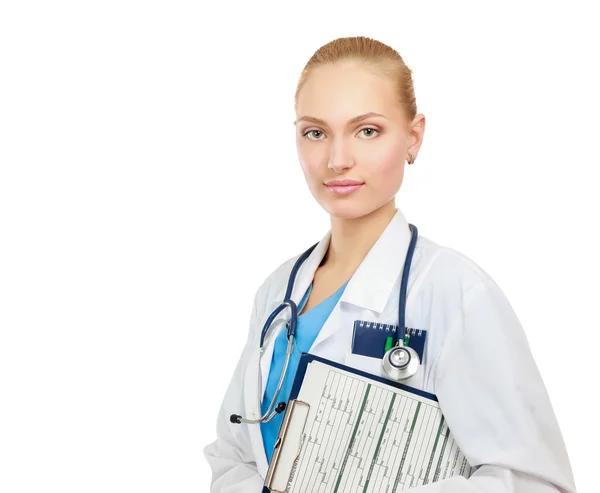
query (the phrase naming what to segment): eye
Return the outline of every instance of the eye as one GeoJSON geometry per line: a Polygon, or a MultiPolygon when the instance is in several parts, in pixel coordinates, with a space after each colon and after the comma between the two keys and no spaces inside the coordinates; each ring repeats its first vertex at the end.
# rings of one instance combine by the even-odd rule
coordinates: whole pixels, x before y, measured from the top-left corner
{"type": "Polygon", "coordinates": [[[303,134],[304,137],[309,140],[323,140],[319,137],[323,135],[322,131],[316,130],[309,130],[303,134]]]}
{"type": "Polygon", "coordinates": [[[364,136],[365,135],[367,139],[370,139],[379,134],[378,130],[374,128],[370,127],[367,127],[360,130],[359,135],[362,131],[364,136]]]}

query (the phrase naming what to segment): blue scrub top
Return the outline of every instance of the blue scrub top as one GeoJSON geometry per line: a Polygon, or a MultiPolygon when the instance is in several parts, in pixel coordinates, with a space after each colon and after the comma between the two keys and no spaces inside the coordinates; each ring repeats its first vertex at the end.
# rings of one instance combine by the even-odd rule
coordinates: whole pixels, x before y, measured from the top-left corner
{"type": "MultiPolygon", "coordinates": [[[[301,314],[298,318],[296,329],[295,347],[291,355],[287,372],[278,396],[277,402],[288,401],[292,386],[299,362],[299,358],[302,352],[308,352],[325,322],[338,302],[349,280],[342,286],[336,292],[316,306],[301,314]]],[[[284,327],[278,335],[276,340],[264,397],[261,405],[262,413],[265,413],[276,390],[278,382],[282,372],[287,349],[287,332],[284,327]]],[[[264,446],[268,462],[270,463],[274,446],[283,417],[284,413],[278,413],[268,423],[260,423],[264,446]]],[[[305,304],[312,289],[312,282],[298,307],[300,312],[305,304]]]]}

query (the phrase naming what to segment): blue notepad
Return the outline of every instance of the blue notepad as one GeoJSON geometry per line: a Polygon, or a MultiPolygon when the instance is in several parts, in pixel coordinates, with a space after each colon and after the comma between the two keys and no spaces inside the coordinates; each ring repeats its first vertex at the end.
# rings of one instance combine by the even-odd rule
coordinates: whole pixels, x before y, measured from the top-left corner
{"type": "MultiPolygon", "coordinates": [[[[385,354],[385,345],[387,337],[393,337],[395,341],[398,329],[398,325],[386,324],[371,322],[360,320],[356,320],[354,323],[352,345],[352,353],[375,358],[382,358],[385,354]]],[[[425,343],[427,331],[408,327],[410,338],[408,346],[415,350],[423,363],[425,343]]]]}

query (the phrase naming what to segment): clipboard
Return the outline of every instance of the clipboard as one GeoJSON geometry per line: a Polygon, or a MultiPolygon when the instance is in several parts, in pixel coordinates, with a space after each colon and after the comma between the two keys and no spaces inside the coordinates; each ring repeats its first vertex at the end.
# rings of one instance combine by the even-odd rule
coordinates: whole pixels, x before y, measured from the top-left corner
{"type": "MultiPolygon", "coordinates": [[[[309,365],[313,362],[320,362],[328,367],[338,369],[365,378],[365,382],[380,383],[405,392],[424,402],[430,402],[439,407],[437,396],[433,394],[350,367],[312,354],[302,353],[295,377],[287,407],[278,435],[263,487],[262,493],[286,493],[299,469],[298,463],[307,435],[305,431],[311,408],[311,403],[298,399],[309,365]]],[[[454,475],[460,474],[468,478],[473,471],[451,437],[451,433],[438,408],[441,419],[430,440],[433,444],[433,436],[437,429],[437,437],[428,461],[425,452],[420,474],[425,476],[426,484],[454,475]],[[448,445],[448,450],[443,449],[448,445]],[[453,465],[449,468],[451,461],[453,465]]],[[[385,451],[380,458],[376,451],[368,468],[364,465],[366,471],[361,478],[360,491],[367,490],[368,483],[378,481],[374,470],[384,470],[381,464],[385,451]]],[[[389,430],[389,422],[392,406],[389,406],[388,415],[385,422],[380,428],[379,447],[384,436],[389,430]]],[[[341,478],[347,465],[348,454],[343,462],[339,462],[335,474],[341,478]]],[[[401,471],[396,476],[393,488],[387,487],[389,491],[402,491],[402,486],[399,482],[401,471]]],[[[356,425],[355,432],[362,415],[355,415],[356,425]]],[[[378,386],[382,393],[386,390],[383,386],[378,386]]],[[[379,480],[383,476],[379,471],[379,480]]],[[[370,491],[377,491],[374,486],[370,491]]],[[[329,491],[337,491],[333,487],[329,491]]],[[[392,442],[386,444],[389,448],[392,442]]],[[[352,455],[351,460],[357,460],[352,455]]],[[[410,441],[408,438],[406,449],[410,441]]],[[[353,434],[352,441],[356,440],[353,434]]]]}

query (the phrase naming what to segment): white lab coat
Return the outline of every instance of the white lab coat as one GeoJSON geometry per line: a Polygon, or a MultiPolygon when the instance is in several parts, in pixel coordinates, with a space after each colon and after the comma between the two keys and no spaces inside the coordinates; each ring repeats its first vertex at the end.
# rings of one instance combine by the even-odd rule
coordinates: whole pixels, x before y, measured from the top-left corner
{"type": "MultiPolygon", "coordinates": [[[[407,294],[406,326],[428,331],[423,362],[418,374],[405,382],[410,386],[436,395],[454,437],[469,463],[476,470],[468,480],[461,476],[410,489],[416,493],[530,493],[575,492],[574,480],[561,432],[520,322],[500,288],[477,264],[454,250],[441,246],[419,235],[410,271],[407,294]]],[[[253,419],[260,416],[257,388],[260,332],[266,319],[283,299],[289,276],[298,255],[279,266],[257,290],[246,344],[225,395],[217,420],[217,439],[205,447],[204,454],[212,470],[211,493],[260,493],[268,467],[259,424],[231,424],[229,417],[234,413],[253,419]]],[[[381,374],[381,359],[350,354],[353,321],[362,320],[389,324],[398,322],[398,302],[401,276],[411,233],[404,215],[398,211],[354,274],[309,352],[363,370],[381,374]]],[[[298,303],[309,286],[328,246],[331,232],[328,231],[298,272],[291,299],[298,303]]],[[[261,362],[263,392],[267,381],[275,335],[268,340],[261,362]]]]}

